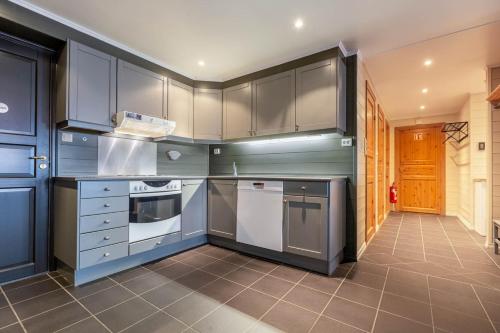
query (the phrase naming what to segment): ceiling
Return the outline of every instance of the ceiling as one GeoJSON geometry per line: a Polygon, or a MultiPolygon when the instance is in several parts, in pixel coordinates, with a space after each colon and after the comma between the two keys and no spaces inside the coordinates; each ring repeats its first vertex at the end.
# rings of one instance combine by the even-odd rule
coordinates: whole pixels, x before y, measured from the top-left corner
{"type": "Polygon", "coordinates": [[[479,27],[418,43],[372,56],[365,59],[365,63],[387,117],[392,120],[439,115],[458,112],[466,101],[469,93],[486,92],[486,67],[490,65],[500,65],[500,22],[479,27]],[[428,67],[424,66],[424,60],[429,58],[433,60],[433,64],[428,67]],[[421,93],[424,88],[429,89],[427,94],[421,93]],[[420,110],[421,105],[425,106],[425,110],[420,110]]]}
{"type": "Polygon", "coordinates": [[[67,24],[79,25],[82,30],[194,79],[203,80],[222,81],[335,46],[340,40],[351,50],[360,49],[366,60],[377,54],[406,45],[500,19],[500,4],[498,0],[435,0],[431,1],[413,0],[367,0],[345,1],[323,0],[250,0],[146,0],[10,0],[67,24]],[[293,22],[298,18],[302,18],[305,24],[301,30],[295,29],[293,22]],[[205,66],[198,66],[198,60],[204,60],[205,66]]]}

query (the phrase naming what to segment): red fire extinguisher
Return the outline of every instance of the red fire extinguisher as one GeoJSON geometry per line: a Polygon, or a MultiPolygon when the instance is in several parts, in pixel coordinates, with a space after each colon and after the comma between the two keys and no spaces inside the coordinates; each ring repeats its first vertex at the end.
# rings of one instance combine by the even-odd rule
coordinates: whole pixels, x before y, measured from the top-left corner
{"type": "Polygon", "coordinates": [[[394,182],[390,187],[390,203],[394,203],[393,204],[397,203],[398,197],[397,199],[398,192],[397,187],[394,182]]]}

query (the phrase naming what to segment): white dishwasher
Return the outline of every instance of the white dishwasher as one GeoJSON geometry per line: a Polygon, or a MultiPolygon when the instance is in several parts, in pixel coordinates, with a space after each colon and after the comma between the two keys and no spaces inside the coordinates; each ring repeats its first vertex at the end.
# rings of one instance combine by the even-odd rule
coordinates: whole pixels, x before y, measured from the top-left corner
{"type": "Polygon", "coordinates": [[[237,218],[236,239],[239,242],[277,251],[282,251],[283,247],[283,181],[240,180],[238,183],[237,218]]]}

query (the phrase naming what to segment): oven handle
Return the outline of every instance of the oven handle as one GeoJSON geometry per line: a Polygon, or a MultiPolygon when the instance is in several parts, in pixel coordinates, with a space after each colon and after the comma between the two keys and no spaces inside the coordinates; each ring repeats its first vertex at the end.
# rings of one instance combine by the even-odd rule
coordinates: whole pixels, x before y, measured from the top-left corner
{"type": "Polygon", "coordinates": [[[174,195],[178,194],[182,194],[182,191],[173,191],[169,192],[160,192],[142,193],[132,193],[130,194],[130,198],[152,197],[158,197],[174,195]]]}

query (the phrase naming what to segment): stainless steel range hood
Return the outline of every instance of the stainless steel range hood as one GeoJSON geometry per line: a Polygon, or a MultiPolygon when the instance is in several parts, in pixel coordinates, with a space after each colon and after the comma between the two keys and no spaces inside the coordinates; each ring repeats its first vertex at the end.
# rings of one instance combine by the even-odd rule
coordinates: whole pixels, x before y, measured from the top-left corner
{"type": "Polygon", "coordinates": [[[122,111],[117,113],[116,118],[116,124],[115,133],[119,133],[155,138],[169,136],[174,130],[177,122],[154,117],[127,111],[122,111]]]}

